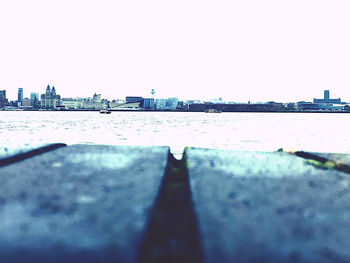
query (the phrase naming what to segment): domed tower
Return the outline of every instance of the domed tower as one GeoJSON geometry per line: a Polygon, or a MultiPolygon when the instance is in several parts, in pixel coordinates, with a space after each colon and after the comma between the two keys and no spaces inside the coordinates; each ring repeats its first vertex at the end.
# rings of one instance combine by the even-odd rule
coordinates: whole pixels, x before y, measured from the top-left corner
{"type": "Polygon", "coordinates": [[[52,108],[56,108],[57,104],[58,106],[57,100],[56,91],[54,86],[52,86],[51,94],[51,98],[50,107],[52,108]]]}
{"type": "Polygon", "coordinates": [[[52,86],[51,94],[51,98],[55,98],[56,96],[56,91],[54,86],[52,86]]]}
{"type": "Polygon", "coordinates": [[[46,108],[50,108],[51,104],[50,101],[51,103],[51,89],[49,84],[48,83],[46,90],[45,96],[44,107],[46,108]]]}
{"type": "Polygon", "coordinates": [[[155,90],[153,89],[151,90],[152,98],[154,99],[155,90]]]}
{"type": "Polygon", "coordinates": [[[46,90],[46,94],[47,96],[51,94],[51,89],[49,84],[48,83],[46,90]]]}

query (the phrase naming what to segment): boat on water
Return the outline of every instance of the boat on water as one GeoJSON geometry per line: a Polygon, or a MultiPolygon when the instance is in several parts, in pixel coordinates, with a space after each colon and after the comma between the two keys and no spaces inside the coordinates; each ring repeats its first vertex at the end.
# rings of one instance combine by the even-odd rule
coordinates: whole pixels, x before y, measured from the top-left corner
{"type": "Polygon", "coordinates": [[[221,110],[213,109],[208,109],[204,111],[206,112],[204,113],[221,113],[222,111],[221,110]]]}
{"type": "Polygon", "coordinates": [[[103,109],[99,111],[101,112],[99,113],[104,114],[109,114],[112,112],[106,109],[103,109]]]}

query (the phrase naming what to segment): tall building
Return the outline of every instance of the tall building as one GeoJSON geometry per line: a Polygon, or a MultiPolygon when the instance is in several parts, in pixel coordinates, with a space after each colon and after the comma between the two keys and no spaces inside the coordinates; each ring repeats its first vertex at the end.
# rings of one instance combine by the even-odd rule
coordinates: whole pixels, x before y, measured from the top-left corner
{"type": "Polygon", "coordinates": [[[6,98],[6,90],[0,90],[0,99],[6,98]]]}
{"type": "Polygon", "coordinates": [[[60,95],[57,95],[56,92],[55,88],[53,85],[51,90],[50,85],[48,85],[46,89],[46,90],[45,94],[42,94],[41,97],[41,107],[44,108],[49,109],[53,109],[60,105],[60,99],[61,101],[60,95]]]}
{"type": "Polygon", "coordinates": [[[31,105],[32,106],[35,108],[37,108],[39,105],[39,94],[37,93],[33,93],[33,91],[30,95],[31,105]]]}
{"type": "Polygon", "coordinates": [[[325,100],[329,100],[330,96],[329,95],[329,90],[324,90],[324,98],[325,100]]]}
{"type": "Polygon", "coordinates": [[[0,108],[2,108],[6,105],[8,104],[8,100],[6,98],[6,90],[0,90],[0,108]]]}
{"type": "Polygon", "coordinates": [[[154,99],[152,98],[144,98],[143,101],[143,105],[142,105],[144,110],[154,110],[155,106],[154,99]]]}
{"type": "Polygon", "coordinates": [[[23,88],[18,88],[18,102],[22,103],[23,101],[23,88]]]}

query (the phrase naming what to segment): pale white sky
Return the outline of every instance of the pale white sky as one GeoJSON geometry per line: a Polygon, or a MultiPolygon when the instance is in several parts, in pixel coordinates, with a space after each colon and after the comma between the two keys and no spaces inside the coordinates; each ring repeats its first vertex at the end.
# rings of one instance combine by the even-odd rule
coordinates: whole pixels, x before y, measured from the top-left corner
{"type": "Polygon", "coordinates": [[[178,0],[174,1],[160,0],[135,1],[99,0],[0,0],[0,90],[5,89],[10,100],[16,100],[18,87],[22,87],[26,98],[33,92],[44,93],[47,83],[54,84],[58,93],[63,97],[90,97],[96,92],[108,99],[123,98],[128,95],[150,97],[152,87],[156,92],[156,97],[178,97],[182,99],[205,99],[221,97],[225,100],[240,101],[288,101],[311,100],[315,97],[323,97],[323,89],[329,89],[332,97],[341,97],[343,101],[350,101],[350,0],[344,0],[250,0],[234,1],[178,0]]]}

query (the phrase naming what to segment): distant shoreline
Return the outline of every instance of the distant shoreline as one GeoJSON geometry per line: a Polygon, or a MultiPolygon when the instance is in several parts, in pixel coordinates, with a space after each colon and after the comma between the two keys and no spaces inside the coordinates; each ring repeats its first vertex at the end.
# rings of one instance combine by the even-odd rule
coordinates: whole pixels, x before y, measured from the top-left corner
{"type": "MultiPolygon", "coordinates": [[[[319,110],[311,111],[307,111],[303,110],[305,111],[222,111],[222,113],[350,113],[349,111],[327,111],[319,110]]],[[[7,112],[11,111],[22,112],[22,111],[27,112],[98,112],[101,110],[89,109],[85,109],[75,110],[71,109],[59,110],[46,110],[32,109],[14,110],[10,110],[0,109],[0,112],[7,112]]],[[[121,110],[109,109],[109,111],[114,112],[179,112],[184,113],[189,112],[193,113],[196,112],[200,113],[200,112],[204,113],[204,111],[200,111],[178,110],[121,110]]]]}

